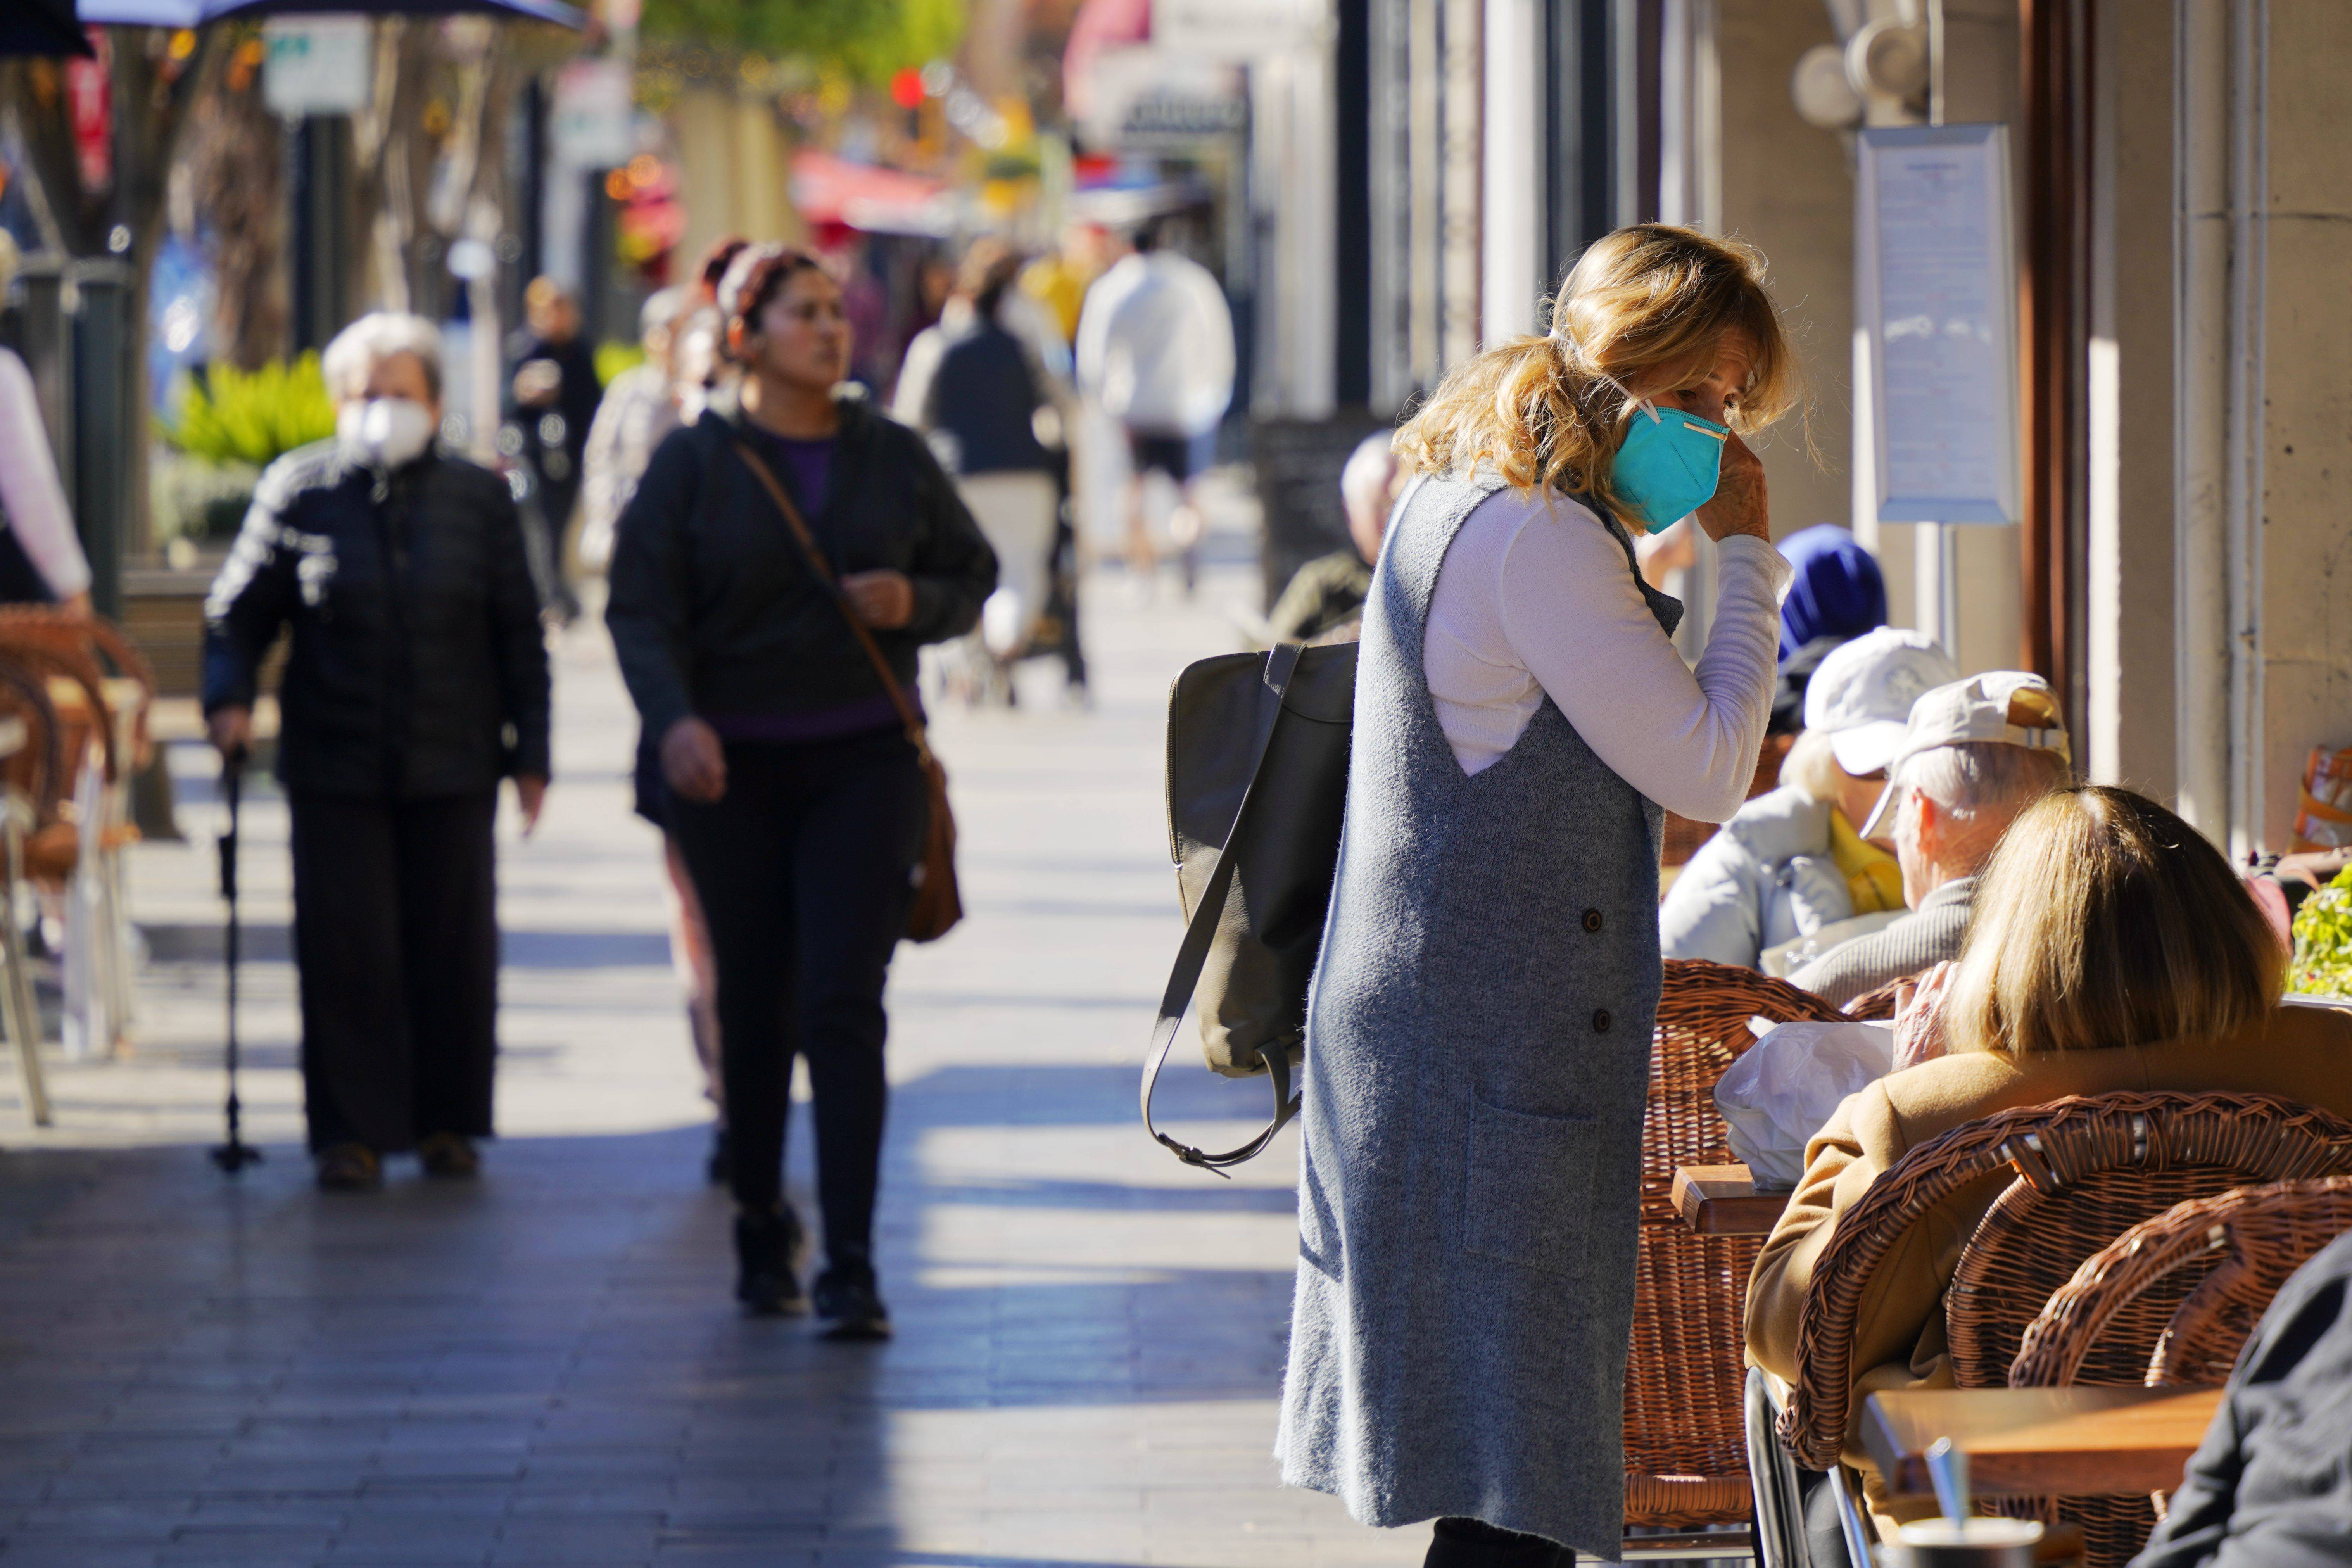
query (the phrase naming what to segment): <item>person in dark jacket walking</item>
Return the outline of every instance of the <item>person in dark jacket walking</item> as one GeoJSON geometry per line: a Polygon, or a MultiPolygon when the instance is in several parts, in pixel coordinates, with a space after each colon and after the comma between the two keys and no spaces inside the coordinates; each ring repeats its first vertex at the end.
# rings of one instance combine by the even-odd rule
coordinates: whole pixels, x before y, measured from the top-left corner
{"type": "Polygon", "coordinates": [[[490,1134],[498,957],[492,828],[499,778],[514,776],[526,832],[537,822],[550,773],[550,673],[517,508],[501,479],[438,447],[441,363],[436,329],[417,317],[376,313],[352,323],[325,351],[324,374],[339,405],[338,437],[284,456],[265,473],[238,539],[207,600],[203,701],[213,744],[234,760],[249,747],[260,663],[284,626],[293,630],[283,681],[278,771],[289,804],[306,1108],[320,1185],[349,1190],[378,1184],[382,1154],[415,1149],[430,1175],[471,1176],[479,1167],[472,1140],[490,1134]]]}
{"type": "Polygon", "coordinates": [[[657,749],[669,822],[702,902],[714,948],[741,1301],[756,1314],[805,1310],[793,1263],[803,1234],[781,1183],[792,1060],[803,1055],[810,1067],[827,1267],[814,1283],[815,1311],[835,1337],[878,1338],[889,1330],[872,1265],[871,1233],[885,1103],[883,990],[889,959],[904,929],[928,818],[927,784],[887,690],[842,616],[844,602],[872,629],[901,688],[913,690],[919,647],[969,630],[997,581],[994,554],[920,437],[834,391],[848,372],[850,338],[838,285],[809,252],[771,244],[739,255],[718,290],[730,353],[744,373],[731,410],[709,410],[658,447],[617,528],[607,619],[627,685],[657,749]],[[839,601],[814,573],[751,463],[769,468],[803,513],[839,582],[839,601]]]}
{"type": "Polygon", "coordinates": [[[968,643],[976,699],[995,698],[1013,705],[1012,666],[1025,654],[1045,609],[1061,498],[1056,468],[1063,462],[1061,389],[1066,385],[1066,356],[1041,309],[1014,288],[1024,258],[999,240],[977,240],[963,258],[957,289],[938,322],[916,338],[901,368],[892,410],[899,420],[923,432],[999,558],[1002,584],[983,608],[981,626],[968,643]]]}
{"type": "Polygon", "coordinates": [[[602,396],[593,348],[582,333],[580,307],[569,290],[551,278],[535,278],[525,289],[526,331],[517,341],[514,374],[509,388],[520,450],[535,479],[537,517],[525,524],[541,536],[530,542],[541,558],[536,564],[542,596],[568,622],[579,610],[566,571],[566,543],[583,489],[587,443],[602,396]]]}

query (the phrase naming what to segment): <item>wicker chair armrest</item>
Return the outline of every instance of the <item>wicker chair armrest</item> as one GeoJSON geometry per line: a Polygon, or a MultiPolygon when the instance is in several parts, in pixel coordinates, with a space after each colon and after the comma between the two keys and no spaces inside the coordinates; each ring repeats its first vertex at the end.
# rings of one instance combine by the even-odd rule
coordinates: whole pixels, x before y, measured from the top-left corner
{"type": "Polygon", "coordinates": [[[33,817],[28,831],[55,819],[64,787],[65,772],[59,719],[40,671],[0,653],[0,689],[20,706],[28,729],[27,748],[36,763],[29,786],[24,791],[26,805],[33,817]]]}
{"type": "Polygon", "coordinates": [[[1851,1018],[1868,1021],[1885,1021],[1893,1019],[1896,1016],[1898,989],[1916,983],[1917,975],[1906,975],[1860,994],[1846,1005],[1845,1014],[1851,1018]]]}
{"type": "Polygon", "coordinates": [[[2027,1328],[2009,1376],[2011,1386],[2064,1386],[2074,1383],[2084,1360],[2118,1314],[2164,1277],[2221,1250],[2231,1255],[2181,1305],[2152,1355],[2147,1375],[2151,1385],[2166,1381],[2168,1351],[2198,1330],[2232,1294],[2266,1302],[2281,1282],[2328,1237],[2352,1227],[2352,1176],[2334,1176],[2238,1187],[2211,1196],[2186,1201],[2131,1228],[2087,1259],[2027,1328]]]}

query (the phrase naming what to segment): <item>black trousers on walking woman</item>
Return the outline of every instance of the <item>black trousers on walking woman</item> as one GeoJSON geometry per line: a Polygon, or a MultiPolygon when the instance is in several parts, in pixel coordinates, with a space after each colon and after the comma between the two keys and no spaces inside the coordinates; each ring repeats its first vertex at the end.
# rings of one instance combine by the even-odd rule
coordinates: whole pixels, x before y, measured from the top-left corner
{"type": "Polygon", "coordinates": [[[698,805],[671,797],[668,811],[709,925],[714,958],[733,1194],[743,1208],[764,1212],[779,1203],[793,1058],[807,1058],[814,1100],[819,1195],[829,1260],[835,1268],[868,1268],[886,1100],[884,987],[890,956],[903,931],[927,820],[927,788],[911,744],[897,728],[825,741],[785,743],[727,742],[727,791],[718,803],[698,805]]]}
{"type": "Polygon", "coordinates": [[[404,1151],[436,1132],[487,1137],[491,1130],[499,939],[495,920],[494,791],[418,800],[358,798],[296,792],[289,798],[306,1104],[312,1151],[356,1142],[381,1152],[404,1151]]]}

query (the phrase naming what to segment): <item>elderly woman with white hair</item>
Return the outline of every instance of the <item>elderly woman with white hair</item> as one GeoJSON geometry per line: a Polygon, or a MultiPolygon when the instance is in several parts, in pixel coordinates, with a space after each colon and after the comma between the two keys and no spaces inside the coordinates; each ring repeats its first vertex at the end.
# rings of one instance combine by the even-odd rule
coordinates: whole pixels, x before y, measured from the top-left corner
{"type": "Polygon", "coordinates": [[[337,437],[288,454],[265,471],[239,537],[208,598],[203,696],[211,740],[234,766],[249,747],[261,663],[284,627],[293,635],[281,685],[278,773],[289,802],[307,1116],[321,1187],[355,1190],[378,1185],[383,1154],[415,1150],[428,1175],[468,1176],[479,1168],[472,1141],[490,1134],[498,951],[492,829],[500,779],[514,777],[525,832],[536,823],[549,779],[550,671],[516,502],[501,478],[440,447],[441,353],[436,329],[415,316],[375,312],[351,324],[326,349],[323,371],[339,410],[337,437]]]}

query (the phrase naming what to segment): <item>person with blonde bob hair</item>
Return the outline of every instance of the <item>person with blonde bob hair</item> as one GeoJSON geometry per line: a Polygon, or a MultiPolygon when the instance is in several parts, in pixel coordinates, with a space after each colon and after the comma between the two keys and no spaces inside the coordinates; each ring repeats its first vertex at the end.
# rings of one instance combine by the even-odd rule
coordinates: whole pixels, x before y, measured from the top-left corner
{"type": "Polygon", "coordinates": [[[1720,822],[1740,805],[1755,767],[1776,680],[1778,594],[1790,569],[1770,542],[1762,466],[1743,441],[1796,403],[1794,363],[1755,250],[1685,229],[1649,224],[1606,236],[1578,259],[1554,302],[1550,333],[1506,341],[1459,366],[1396,438],[1412,486],[1393,510],[1364,609],[1345,837],[1307,1026],[1300,1259],[1278,1447],[1288,1483],[1335,1493],[1367,1525],[1436,1521],[1431,1565],[1567,1563],[1579,1548],[1614,1561],[1623,1545],[1622,1381],[1631,1326],[1643,1108],[1662,966],[1656,910],[1663,811],[1720,822]],[[1710,638],[1695,671],[1669,640],[1682,606],[1641,581],[1632,537],[1690,516],[1720,543],[1719,596],[1710,638]]]}
{"type": "MultiPolygon", "coordinates": [[[[1962,957],[1929,972],[1897,1024],[1901,1068],[1844,1101],[1809,1145],[1807,1169],[1754,1268],[1746,1304],[1746,1345],[1756,1364],[1793,1382],[1800,1309],[1842,1215],[1910,1150],[1952,1129],[2000,1111],[2078,1095],[2163,1090],[2265,1093],[2352,1116],[2352,1019],[2330,1008],[2280,1005],[2285,952],[2224,857],[2169,809],[2126,789],[2079,784],[2048,794],[2016,817],[1981,876],[1962,957]]],[[[1855,1319],[1855,1400],[1888,1389],[1953,1386],[1942,1306],[1962,1247],[1999,1190],[1980,1184],[1958,1194],[1911,1228],[1864,1284],[1855,1319]]],[[[1846,1461],[1864,1469],[1875,1509],[1895,1520],[1866,1464],[1856,1451],[1846,1461]]]]}

